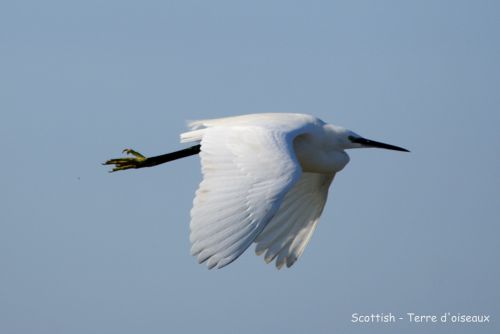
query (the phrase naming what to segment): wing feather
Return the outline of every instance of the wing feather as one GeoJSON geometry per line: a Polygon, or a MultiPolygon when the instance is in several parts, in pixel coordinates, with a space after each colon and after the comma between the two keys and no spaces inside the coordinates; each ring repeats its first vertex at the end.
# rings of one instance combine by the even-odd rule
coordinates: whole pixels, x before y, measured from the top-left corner
{"type": "Polygon", "coordinates": [[[292,266],[301,255],[310,239],[317,225],[327,199],[328,189],[335,175],[333,174],[302,173],[301,177],[298,182],[294,185],[286,195],[280,208],[274,217],[256,239],[256,254],[259,255],[265,253],[264,258],[267,263],[276,260],[276,266],[279,270],[284,264],[288,267],[292,266]]]}
{"type": "Polygon", "coordinates": [[[220,268],[230,263],[240,256],[251,244],[275,214],[288,191],[300,177],[301,171],[293,149],[294,133],[276,131],[260,126],[216,126],[195,131],[204,131],[201,135],[201,150],[200,154],[203,178],[196,193],[191,212],[190,237],[192,244],[191,252],[200,263],[205,262],[209,268],[220,268]]]}

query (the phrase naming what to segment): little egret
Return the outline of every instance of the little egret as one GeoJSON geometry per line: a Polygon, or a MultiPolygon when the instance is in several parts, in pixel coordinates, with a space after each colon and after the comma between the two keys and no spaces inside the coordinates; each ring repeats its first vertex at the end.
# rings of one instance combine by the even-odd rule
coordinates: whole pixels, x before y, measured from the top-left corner
{"type": "Polygon", "coordinates": [[[191,253],[197,257],[199,263],[205,263],[210,268],[222,268],[237,259],[252,243],[256,243],[256,255],[264,254],[265,263],[275,262],[277,268],[292,266],[303,252],[317,225],[326,201],[329,187],[336,173],[342,170],[349,161],[346,149],[371,147],[410,152],[403,148],[367,139],[347,129],[327,123],[313,116],[302,114],[273,113],[269,114],[254,114],[189,122],[190,131],[181,134],[181,143],[197,143],[193,146],[176,152],[153,157],[146,157],[130,148],[123,151],[132,156],[109,160],[103,164],[114,165],[113,171],[152,166],[199,153],[203,178],[196,192],[191,213],[190,233],[191,253]]]}

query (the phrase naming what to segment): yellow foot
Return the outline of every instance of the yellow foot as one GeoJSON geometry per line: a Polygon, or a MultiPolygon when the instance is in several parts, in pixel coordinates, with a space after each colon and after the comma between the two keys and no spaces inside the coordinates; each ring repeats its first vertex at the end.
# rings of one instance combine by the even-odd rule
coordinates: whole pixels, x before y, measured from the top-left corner
{"type": "Polygon", "coordinates": [[[122,153],[126,153],[135,157],[127,157],[107,160],[103,165],[115,165],[115,167],[109,172],[113,172],[128,169],[146,167],[144,165],[147,158],[138,152],[131,149],[124,149],[122,153]]]}

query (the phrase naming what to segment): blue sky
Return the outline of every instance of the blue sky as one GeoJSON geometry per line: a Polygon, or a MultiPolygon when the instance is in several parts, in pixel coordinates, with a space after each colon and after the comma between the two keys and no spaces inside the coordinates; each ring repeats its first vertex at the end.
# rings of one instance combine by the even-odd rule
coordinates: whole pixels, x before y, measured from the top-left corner
{"type": "Polygon", "coordinates": [[[5,333],[256,333],[387,333],[491,333],[500,330],[499,250],[500,164],[499,146],[500,64],[500,5],[495,1],[440,1],[95,1],[19,1],[0,4],[0,138],[3,160],[0,169],[0,332],[5,333]],[[406,147],[412,154],[377,150],[350,151],[351,163],[335,178],[322,220],[303,256],[292,269],[279,271],[249,251],[224,270],[208,271],[189,255],[189,211],[200,176],[198,157],[193,157],[151,169],[111,174],[100,163],[130,146],[149,156],[179,149],[178,134],[185,130],[185,120],[242,114],[257,112],[307,112],[373,139],[406,147]],[[444,312],[491,315],[491,324],[353,324],[350,320],[353,312],[368,314],[377,312],[439,314],[444,312]]]}

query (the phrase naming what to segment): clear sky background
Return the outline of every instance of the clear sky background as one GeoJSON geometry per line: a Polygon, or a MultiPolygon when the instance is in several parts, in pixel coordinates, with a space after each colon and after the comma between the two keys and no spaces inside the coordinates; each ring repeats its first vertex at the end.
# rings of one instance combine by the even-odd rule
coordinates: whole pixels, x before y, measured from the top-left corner
{"type": "Polygon", "coordinates": [[[500,91],[500,2],[492,1],[48,1],[4,1],[0,6],[0,308],[0,332],[8,334],[111,333],[500,333],[500,219],[500,91]],[[211,118],[257,112],[307,112],[373,139],[407,147],[411,154],[371,149],[350,151],[351,163],[335,179],[322,220],[303,256],[292,268],[279,271],[249,250],[231,266],[213,272],[198,264],[189,252],[189,213],[195,189],[201,178],[197,156],[150,169],[109,174],[101,162],[121,155],[120,150],[130,146],[149,156],[179,149],[178,137],[188,119],[211,118]],[[491,315],[491,324],[366,324],[351,324],[351,313],[368,314],[382,312],[405,316],[407,312],[440,315],[444,312],[491,315]]]}

